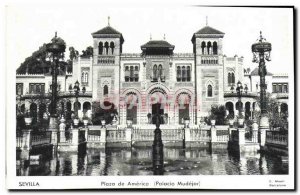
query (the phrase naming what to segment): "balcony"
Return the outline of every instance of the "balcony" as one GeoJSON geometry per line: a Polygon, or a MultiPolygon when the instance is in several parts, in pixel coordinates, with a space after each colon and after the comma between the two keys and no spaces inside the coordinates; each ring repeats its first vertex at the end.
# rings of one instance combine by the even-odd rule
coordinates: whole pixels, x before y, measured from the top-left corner
{"type": "Polygon", "coordinates": [[[115,57],[113,56],[98,56],[97,62],[98,64],[109,65],[114,65],[115,63],[115,57]]]}
{"type": "MultiPolygon", "coordinates": [[[[255,92],[249,92],[245,93],[246,92],[242,93],[241,97],[247,97],[254,98],[258,97],[259,94],[255,92]]],[[[238,97],[238,94],[236,92],[226,91],[225,90],[224,95],[225,99],[227,97],[238,97]]]]}

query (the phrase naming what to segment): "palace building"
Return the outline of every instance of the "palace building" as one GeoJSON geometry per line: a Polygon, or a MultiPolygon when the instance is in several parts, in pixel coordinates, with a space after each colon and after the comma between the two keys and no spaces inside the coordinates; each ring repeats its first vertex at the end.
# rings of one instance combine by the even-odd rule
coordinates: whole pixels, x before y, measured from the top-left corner
{"type": "MultiPolygon", "coordinates": [[[[111,102],[118,113],[117,118],[119,124],[125,124],[128,118],[132,119],[134,124],[144,124],[154,122],[152,118],[153,114],[159,113],[165,117],[163,123],[170,124],[181,124],[185,118],[189,118],[192,124],[198,124],[202,118],[208,115],[212,105],[225,105],[229,113],[237,114],[238,98],[235,88],[239,80],[245,88],[241,99],[246,117],[252,117],[254,109],[258,109],[256,104],[260,92],[258,69],[251,70],[244,66],[244,58],[236,56],[228,57],[223,53],[223,40],[226,34],[209,26],[205,26],[195,33],[191,32],[191,43],[194,53],[176,53],[175,43],[170,43],[166,40],[151,40],[141,45],[141,53],[127,53],[123,51],[124,38],[121,32],[108,25],[100,30],[92,33],[93,43],[93,56],[88,58],[78,57],[73,60],[72,72],[65,72],[58,75],[59,93],[59,108],[62,113],[73,110],[76,99],[72,91],[75,81],[79,82],[81,87],[85,87],[85,92],[79,92],[79,118],[86,112],[90,118],[93,111],[93,102],[111,102]]],[[[39,93],[47,96],[50,90],[51,74],[27,74],[17,74],[17,103],[23,111],[27,109],[33,112],[38,118],[44,116],[48,111],[50,101],[36,102],[39,93]]],[[[279,111],[288,111],[288,74],[276,75],[268,72],[266,78],[268,92],[282,103],[278,108],[279,111]]]]}

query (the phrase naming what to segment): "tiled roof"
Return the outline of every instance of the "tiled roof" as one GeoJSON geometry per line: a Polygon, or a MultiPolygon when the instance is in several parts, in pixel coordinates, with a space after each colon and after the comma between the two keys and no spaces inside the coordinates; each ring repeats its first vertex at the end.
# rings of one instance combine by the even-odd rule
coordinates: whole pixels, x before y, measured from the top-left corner
{"type": "Polygon", "coordinates": [[[176,46],[172,45],[166,41],[162,40],[152,40],[150,41],[140,47],[143,48],[173,48],[176,46]]]}
{"type": "MultiPolygon", "coordinates": [[[[251,76],[258,76],[259,75],[258,72],[258,67],[256,68],[251,72],[251,76]]],[[[267,74],[265,75],[269,76],[274,75],[272,73],[267,71],[267,74]]]]}
{"type": "Polygon", "coordinates": [[[110,26],[107,26],[101,29],[96,32],[92,33],[93,34],[118,34],[122,35],[122,34],[110,26]]]}
{"type": "Polygon", "coordinates": [[[96,35],[120,35],[121,43],[125,42],[124,41],[124,37],[123,39],[122,33],[121,33],[110,26],[107,26],[103,28],[93,33],[92,32],[93,37],[96,35]]]}
{"type": "Polygon", "coordinates": [[[224,33],[209,26],[206,26],[204,27],[195,33],[196,34],[224,34],[224,33]]]}

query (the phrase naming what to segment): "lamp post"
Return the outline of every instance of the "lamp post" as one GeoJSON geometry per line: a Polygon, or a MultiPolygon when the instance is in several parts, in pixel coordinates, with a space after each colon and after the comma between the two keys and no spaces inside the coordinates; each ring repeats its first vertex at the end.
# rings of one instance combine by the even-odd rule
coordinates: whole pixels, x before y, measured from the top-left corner
{"type": "Polygon", "coordinates": [[[64,40],[58,37],[56,31],[54,39],[53,37],[50,43],[46,44],[47,58],[47,60],[51,62],[51,66],[52,72],[51,70],[52,78],[52,84],[51,105],[50,116],[49,129],[52,130],[56,130],[58,129],[57,116],[57,111],[56,106],[58,97],[57,96],[57,85],[58,65],[59,61],[63,61],[64,57],[64,54],[66,46],[64,40]]]}
{"type": "Polygon", "coordinates": [[[271,48],[271,43],[267,42],[265,38],[263,38],[262,33],[260,30],[260,36],[257,42],[253,44],[252,45],[253,61],[251,62],[258,63],[259,65],[259,69],[258,73],[260,77],[260,110],[261,108],[260,117],[259,129],[260,137],[260,142],[261,146],[264,146],[265,142],[265,132],[268,128],[269,130],[269,120],[267,114],[267,107],[266,90],[266,86],[265,77],[267,73],[265,62],[265,60],[270,61],[271,61],[270,54],[272,47],[271,48]]]}
{"type": "Polygon", "coordinates": [[[154,131],[154,139],[152,147],[153,147],[153,152],[152,150],[153,158],[153,167],[154,175],[162,175],[163,173],[163,146],[160,127],[161,119],[160,115],[159,114],[159,108],[160,104],[157,103],[157,113],[155,114],[156,120],[156,128],[154,131]]]}
{"type": "Polygon", "coordinates": [[[236,90],[238,98],[238,109],[239,107],[238,111],[239,113],[237,114],[241,115],[243,110],[242,108],[242,104],[241,99],[243,91],[243,87],[240,81],[238,81],[237,84],[236,90]]]}
{"type": "Polygon", "coordinates": [[[75,115],[75,119],[78,119],[78,98],[80,90],[79,84],[80,85],[78,81],[79,80],[77,80],[74,85],[75,102],[75,109],[74,107],[75,115]]]}

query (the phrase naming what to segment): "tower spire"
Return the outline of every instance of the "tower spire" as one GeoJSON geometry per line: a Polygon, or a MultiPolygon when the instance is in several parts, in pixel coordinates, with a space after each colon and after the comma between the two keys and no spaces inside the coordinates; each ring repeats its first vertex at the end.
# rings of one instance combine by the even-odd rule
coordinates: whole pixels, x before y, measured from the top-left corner
{"type": "Polygon", "coordinates": [[[152,39],[152,34],[150,32],[150,42],[152,39]]]}
{"type": "Polygon", "coordinates": [[[108,16],[108,26],[110,26],[110,16],[108,16]]]}
{"type": "Polygon", "coordinates": [[[208,16],[206,16],[206,26],[208,26],[208,16]]]}
{"type": "Polygon", "coordinates": [[[166,40],[166,37],[164,33],[163,39],[166,40]]]}

